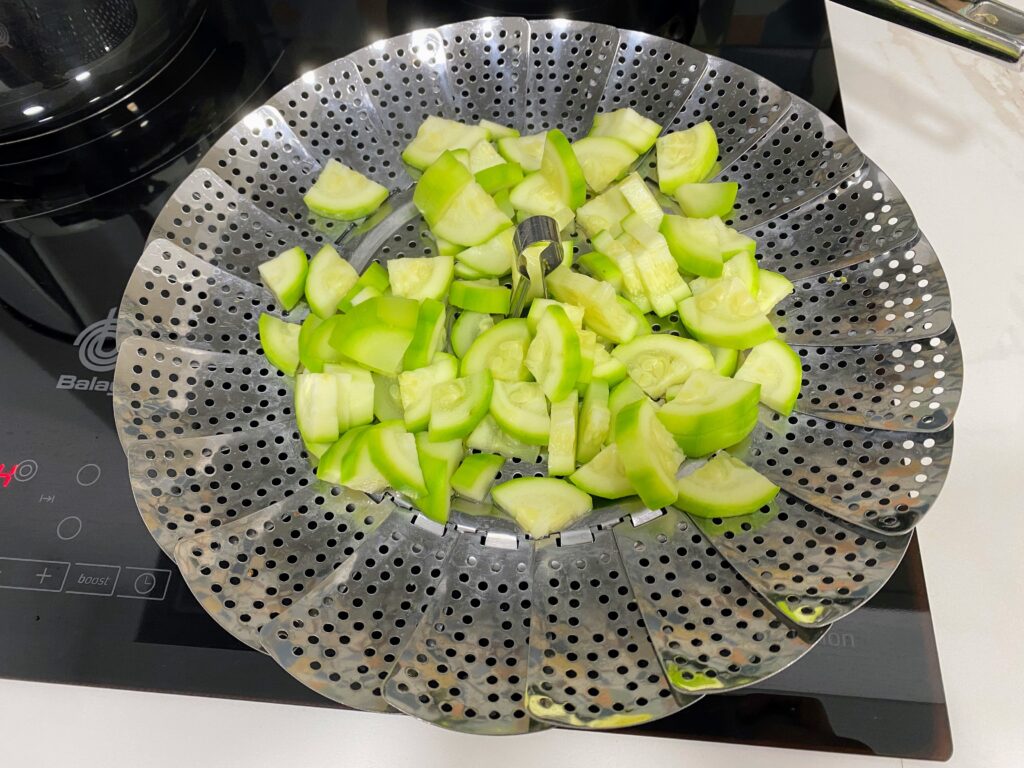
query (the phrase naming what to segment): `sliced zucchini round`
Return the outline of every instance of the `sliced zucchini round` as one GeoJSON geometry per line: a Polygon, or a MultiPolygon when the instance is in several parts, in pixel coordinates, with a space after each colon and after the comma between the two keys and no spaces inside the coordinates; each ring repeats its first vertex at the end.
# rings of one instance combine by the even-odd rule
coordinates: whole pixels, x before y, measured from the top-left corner
{"type": "Polygon", "coordinates": [[[450,342],[454,353],[461,358],[465,356],[475,339],[482,333],[494,325],[494,318],[488,314],[470,311],[463,311],[453,323],[450,335],[450,342]]]}
{"type": "Polygon", "coordinates": [[[658,229],[664,214],[662,207],[645,181],[638,173],[634,172],[628,175],[615,186],[623,196],[632,210],[639,214],[650,227],[658,229]]]}
{"type": "Polygon", "coordinates": [[[463,455],[463,446],[461,440],[431,442],[428,434],[420,432],[415,437],[416,446],[422,472],[427,490],[426,495],[420,495],[415,498],[415,504],[428,518],[442,524],[447,523],[449,516],[452,490],[451,479],[463,455]]]}
{"type": "Polygon", "coordinates": [[[257,266],[263,285],[274,294],[285,310],[293,309],[303,297],[308,269],[308,262],[304,251],[298,247],[294,247],[257,266]]]}
{"type": "Polygon", "coordinates": [[[548,131],[542,156],[540,172],[563,205],[574,211],[586,202],[586,181],[583,171],[570,143],[561,130],[553,129],[548,131]]]}
{"type": "Polygon", "coordinates": [[[515,229],[509,228],[500,232],[488,241],[477,246],[466,248],[457,254],[456,261],[469,267],[477,272],[479,277],[502,277],[511,271],[515,255],[513,241],[515,229]]]}
{"type": "Polygon", "coordinates": [[[337,412],[337,397],[336,380],[333,375],[322,373],[302,373],[297,376],[295,388],[295,412],[298,429],[305,442],[335,442],[339,436],[339,422],[337,412]]]}
{"type": "Polygon", "coordinates": [[[562,307],[552,305],[545,311],[538,324],[536,334],[528,349],[525,363],[527,368],[540,384],[546,396],[553,402],[565,398],[575,386],[581,369],[580,340],[575,328],[562,307]]]}
{"type": "Polygon", "coordinates": [[[745,286],[752,296],[756,297],[759,291],[760,274],[756,259],[752,254],[745,252],[736,254],[724,263],[722,277],[726,278],[730,277],[738,279],[745,286]]]}
{"type": "Polygon", "coordinates": [[[712,345],[706,345],[711,352],[715,362],[715,372],[724,377],[732,377],[738,366],[739,354],[739,350],[720,347],[712,345]]]}
{"type": "Polygon", "coordinates": [[[305,325],[301,326],[293,323],[289,323],[274,316],[263,313],[259,319],[258,324],[260,343],[269,362],[288,376],[295,376],[300,359],[300,335],[305,325]]]}
{"type": "Polygon", "coordinates": [[[573,220],[573,211],[563,201],[556,190],[550,185],[546,177],[540,173],[530,173],[510,191],[510,203],[521,216],[545,215],[555,219],[560,229],[565,230],[570,226],[573,220]]]}
{"type": "Polygon", "coordinates": [[[511,290],[499,284],[495,279],[484,279],[473,281],[457,280],[452,283],[450,288],[449,301],[453,306],[470,311],[488,314],[506,315],[509,311],[511,300],[511,290]]]}
{"type": "Polygon", "coordinates": [[[419,303],[411,299],[391,296],[383,296],[371,299],[353,308],[349,313],[340,316],[330,333],[330,343],[333,348],[349,359],[373,371],[393,376],[401,370],[405,352],[412,340],[419,308],[419,303]]]}
{"type": "Polygon", "coordinates": [[[751,514],[772,501],[780,489],[759,473],[728,453],[722,451],[696,470],[678,480],[678,497],[674,505],[691,514],[706,518],[722,518],[751,514]]]}
{"type": "Polygon", "coordinates": [[[634,495],[636,492],[626,474],[620,458],[617,446],[613,443],[601,450],[596,456],[576,470],[568,479],[579,488],[591,495],[609,499],[617,499],[634,495]]]}
{"type": "Polygon", "coordinates": [[[496,144],[498,151],[506,160],[519,164],[525,172],[534,172],[540,170],[546,138],[546,132],[533,135],[498,138],[496,144]]]}
{"type": "Polygon", "coordinates": [[[645,398],[626,406],[616,416],[615,443],[627,477],[646,506],[651,509],[659,509],[674,502],[678,493],[675,476],[684,456],[671,435],[660,422],[650,401],[645,398]]]}
{"type": "Polygon", "coordinates": [[[615,138],[625,143],[633,149],[638,155],[647,152],[654,144],[661,131],[660,124],[641,115],[633,109],[627,107],[606,113],[598,113],[595,117],[589,136],[598,136],[615,138]]]}
{"type": "Polygon", "coordinates": [[[340,484],[350,488],[368,493],[375,493],[385,490],[388,486],[388,482],[372,460],[369,448],[369,439],[374,431],[385,427],[387,422],[370,427],[358,428],[358,434],[348,447],[341,459],[340,484]]]}
{"type": "Polygon", "coordinates": [[[447,293],[453,277],[454,261],[450,256],[399,258],[387,261],[387,270],[393,295],[418,300],[430,299],[441,300],[447,293]]]}
{"type": "Polygon", "coordinates": [[[540,446],[527,444],[512,437],[502,430],[491,415],[486,415],[466,439],[467,448],[496,453],[511,458],[517,458],[529,461],[536,461],[541,451],[540,446]]]}
{"type": "Polygon", "coordinates": [[[707,370],[695,370],[681,386],[675,396],[658,411],[658,419],[675,435],[731,428],[741,423],[749,412],[757,408],[761,386],[750,382],[727,378],[707,370]]]}
{"type": "Polygon", "coordinates": [[[611,415],[609,407],[609,387],[605,381],[593,381],[587,386],[580,412],[576,448],[576,461],[580,464],[588,462],[598,454],[607,440],[610,429],[611,415]]]}
{"type": "Polygon", "coordinates": [[[755,297],[760,310],[766,314],[770,313],[778,303],[795,290],[794,284],[781,274],[766,270],[759,270],[759,287],[755,297]]]}
{"type": "Polygon", "coordinates": [[[509,137],[517,137],[521,134],[517,129],[500,124],[486,119],[482,119],[479,124],[486,132],[488,140],[492,141],[509,137]]]}
{"type": "Polygon", "coordinates": [[[746,349],[773,338],[778,334],[766,316],[762,313],[745,285],[737,278],[722,278],[709,288],[693,297],[684,300],[680,305],[680,317],[688,332],[695,338],[708,344],[736,349],[746,349]]]}
{"type": "Polygon", "coordinates": [[[467,375],[488,369],[495,380],[506,381],[525,381],[531,376],[525,365],[525,359],[531,340],[531,335],[526,319],[504,319],[478,336],[462,358],[461,375],[467,375]]]}
{"type": "Polygon", "coordinates": [[[701,219],[687,219],[679,216],[665,215],[660,229],[680,270],[690,274],[713,278],[721,277],[723,270],[723,261],[719,239],[718,231],[711,222],[701,219]]]}
{"type": "Polygon", "coordinates": [[[616,385],[627,377],[628,373],[624,364],[610,354],[604,346],[598,345],[595,350],[594,363],[591,376],[591,383],[598,382],[603,382],[610,388],[616,385]]]}
{"type": "Polygon", "coordinates": [[[701,457],[722,449],[734,446],[744,441],[757,425],[760,413],[756,407],[742,415],[738,415],[735,421],[731,426],[704,432],[679,433],[674,436],[677,444],[688,457],[701,457]]]}
{"type": "Polygon", "coordinates": [[[620,360],[626,367],[629,376],[649,396],[656,399],[663,397],[669,387],[683,383],[696,369],[712,370],[714,366],[713,357],[706,347],[696,341],[665,334],[653,334],[635,339],[627,344],[621,345],[612,352],[612,356],[620,360]]]}
{"type": "Polygon", "coordinates": [[[398,384],[405,428],[413,432],[422,431],[428,427],[431,409],[431,397],[434,386],[440,382],[454,380],[458,375],[458,363],[453,356],[441,354],[439,359],[425,367],[402,372],[398,376],[398,384]]]}
{"type": "Polygon", "coordinates": [[[499,163],[475,172],[475,180],[487,193],[493,195],[502,190],[506,190],[515,186],[523,180],[524,176],[523,169],[516,163],[503,161],[499,163]]]}
{"type": "Polygon", "coordinates": [[[338,376],[337,388],[338,394],[339,430],[372,423],[374,417],[374,406],[376,385],[373,376],[369,371],[347,362],[324,363],[323,372],[338,376]],[[346,421],[342,423],[341,414],[346,413],[346,421]]]}
{"type": "Polygon", "coordinates": [[[423,216],[427,223],[433,226],[447,213],[461,193],[473,180],[473,176],[452,152],[445,152],[426,170],[416,185],[413,194],[413,203],[423,216]]]}
{"type": "Polygon", "coordinates": [[[402,154],[402,159],[411,166],[420,170],[428,169],[446,150],[464,149],[469,150],[479,142],[487,140],[487,129],[478,125],[468,125],[455,121],[431,115],[421,123],[414,138],[407,146],[402,154]]]}
{"type": "Polygon", "coordinates": [[[397,424],[379,425],[368,433],[367,445],[372,461],[391,487],[400,492],[411,495],[427,494],[427,490],[418,455],[415,437],[397,424]]]}
{"type": "Polygon", "coordinates": [[[435,442],[463,438],[470,434],[480,421],[487,415],[493,388],[493,380],[489,372],[483,371],[468,376],[437,384],[432,388],[429,425],[430,439],[435,442]]]}
{"type": "Polygon", "coordinates": [[[779,340],[769,340],[753,347],[735,374],[735,378],[759,384],[761,402],[781,414],[787,416],[791,413],[799,396],[803,377],[802,365],[799,355],[787,344],[779,340]]]}
{"type": "Polygon", "coordinates": [[[540,320],[547,308],[553,305],[559,305],[566,313],[573,325],[578,329],[582,329],[584,314],[584,309],[570,304],[561,303],[551,299],[538,298],[533,300],[526,318],[527,323],[531,333],[535,333],[540,320]]]}
{"type": "MultiPolygon", "coordinates": [[[[603,232],[608,232],[611,237],[617,236],[621,231],[621,221],[633,211],[623,194],[617,187],[612,187],[584,204],[576,212],[576,218],[582,228],[591,239],[603,232]]],[[[594,242],[594,248],[599,247],[594,242]]]]}
{"type": "Polygon", "coordinates": [[[308,208],[318,215],[337,220],[352,221],[366,217],[376,211],[388,196],[388,189],[335,159],[329,159],[314,184],[304,196],[304,201],[308,208]]]}
{"type": "Polygon", "coordinates": [[[446,212],[432,226],[433,232],[439,237],[456,244],[464,246],[474,246],[488,241],[502,230],[512,226],[511,220],[499,209],[490,195],[475,181],[471,181],[459,192],[446,212]]]}
{"type": "Polygon", "coordinates": [[[624,142],[614,137],[592,135],[575,142],[571,147],[582,170],[587,186],[595,192],[600,193],[606,190],[608,186],[626,174],[631,166],[638,158],[637,152],[624,142]]]}
{"type": "Polygon", "coordinates": [[[484,501],[488,495],[498,473],[504,464],[505,458],[500,455],[489,453],[467,454],[451,479],[452,489],[461,496],[479,502],[484,501]]]}
{"type": "Polygon", "coordinates": [[[700,182],[706,178],[713,168],[718,156],[718,144],[714,129],[709,121],[703,121],[686,130],[667,134],[658,138],[656,143],[657,169],[660,190],[666,194],[672,194],[681,184],[700,182]]]}
{"type": "Polygon", "coordinates": [[[575,305],[584,309],[584,324],[592,331],[614,343],[626,343],[637,334],[639,322],[617,302],[614,289],[609,285],[568,269],[559,268],[550,273],[546,279],[546,285],[556,299],[562,302],[575,305]]]}
{"type": "Polygon", "coordinates": [[[712,216],[717,216],[725,218],[732,212],[739,186],[737,182],[710,182],[708,183],[684,183],[675,188],[673,196],[679,204],[682,211],[687,217],[696,218],[708,218],[712,216]]]}
{"type": "Polygon", "coordinates": [[[327,318],[335,313],[341,301],[358,280],[359,275],[349,262],[341,258],[333,246],[326,244],[317,253],[309,263],[305,284],[305,296],[314,314],[322,318],[327,318]]]}
{"type": "Polygon", "coordinates": [[[534,446],[547,444],[550,436],[551,422],[546,398],[540,385],[535,382],[517,382],[495,381],[490,407],[490,412],[498,426],[509,436],[523,443],[534,446]]]}
{"type": "Polygon", "coordinates": [[[412,370],[423,367],[431,363],[435,355],[441,348],[444,342],[446,327],[446,318],[445,305],[439,301],[427,298],[421,303],[411,342],[405,353],[403,364],[404,370],[412,370]]]}

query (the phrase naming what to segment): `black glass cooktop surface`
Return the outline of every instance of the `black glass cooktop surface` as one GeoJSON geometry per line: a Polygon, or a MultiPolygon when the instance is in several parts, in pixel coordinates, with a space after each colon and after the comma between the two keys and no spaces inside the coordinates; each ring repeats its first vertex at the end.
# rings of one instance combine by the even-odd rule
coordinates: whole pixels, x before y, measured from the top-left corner
{"type": "MultiPolygon", "coordinates": [[[[163,1],[105,0],[75,5],[105,12],[99,40],[68,41],[58,35],[17,37],[25,19],[6,32],[11,44],[0,47],[0,361],[0,677],[329,706],[266,658],[236,642],[207,617],[138,519],[110,409],[115,308],[152,223],[167,197],[225,128],[302,73],[381,37],[486,14],[567,15],[668,36],[752,68],[842,120],[841,103],[823,6],[807,0],[645,3],[597,2],[378,2],[254,0],[174,3],[180,21],[169,31],[163,1]]],[[[635,734],[934,759],[947,759],[952,747],[919,550],[915,542],[889,584],[865,607],[835,627],[802,661],[763,684],[731,694],[709,697],[675,716],[631,731],[635,734]]]]}

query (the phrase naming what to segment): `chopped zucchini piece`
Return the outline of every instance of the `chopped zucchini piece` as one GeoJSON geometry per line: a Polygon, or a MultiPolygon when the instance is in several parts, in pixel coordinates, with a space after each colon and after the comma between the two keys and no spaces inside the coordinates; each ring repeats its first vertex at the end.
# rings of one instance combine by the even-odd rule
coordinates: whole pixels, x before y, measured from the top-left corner
{"type": "Polygon", "coordinates": [[[292,310],[304,296],[308,264],[304,251],[298,247],[294,247],[257,266],[263,285],[274,294],[285,310],[292,310]]]}
{"type": "Polygon", "coordinates": [[[799,355],[785,342],[773,339],[754,346],[736,372],[735,378],[759,384],[761,402],[784,416],[790,415],[799,396],[802,383],[802,365],[799,355]]]}
{"type": "Polygon", "coordinates": [[[573,389],[565,399],[553,401],[551,405],[550,434],[548,445],[548,473],[553,476],[564,476],[572,474],[576,467],[577,416],[578,412],[578,393],[573,389]]]}
{"type": "Polygon", "coordinates": [[[678,497],[674,505],[693,515],[706,518],[724,518],[753,513],[773,500],[780,489],[759,473],[728,453],[722,452],[694,471],[678,480],[678,497]]]}
{"type": "Polygon", "coordinates": [[[302,326],[282,320],[274,316],[263,313],[260,317],[258,323],[260,343],[269,362],[288,376],[295,376],[300,359],[300,334],[302,330],[302,326]]]}
{"type": "Polygon", "coordinates": [[[454,491],[464,497],[479,502],[484,501],[488,495],[493,484],[505,461],[503,456],[489,453],[467,454],[451,479],[451,484],[454,491]]]}
{"type": "Polygon", "coordinates": [[[660,124],[641,115],[633,109],[627,107],[606,113],[598,113],[595,117],[589,136],[610,137],[621,141],[628,145],[638,155],[645,153],[652,147],[661,131],[660,124]]]}
{"type": "Polygon", "coordinates": [[[423,171],[436,162],[446,150],[461,149],[469,150],[479,142],[487,140],[487,129],[481,126],[468,125],[436,116],[428,116],[418,128],[416,136],[407,146],[402,154],[402,159],[411,166],[423,171]]]}
{"type": "Polygon", "coordinates": [[[497,505],[506,512],[533,538],[542,538],[565,528],[591,511],[593,504],[590,496],[564,480],[553,478],[523,477],[499,484],[492,489],[492,497],[497,505]]]}
{"type": "Polygon", "coordinates": [[[612,443],[604,448],[593,458],[575,471],[568,479],[580,489],[592,495],[608,499],[617,499],[634,495],[636,492],[625,472],[616,444],[612,443]]]}
{"type": "Polygon", "coordinates": [[[388,189],[335,159],[330,159],[323,168],[315,183],[305,195],[303,199],[307,207],[316,214],[332,219],[347,221],[354,221],[368,216],[377,210],[388,196],[388,189]]]}
{"type": "Polygon", "coordinates": [[[657,139],[656,146],[658,181],[661,191],[671,195],[680,185],[703,181],[711,172],[718,155],[718,144],[714,129],[709,121],[704,121],[686,130],[663,135],[657,139]]]}

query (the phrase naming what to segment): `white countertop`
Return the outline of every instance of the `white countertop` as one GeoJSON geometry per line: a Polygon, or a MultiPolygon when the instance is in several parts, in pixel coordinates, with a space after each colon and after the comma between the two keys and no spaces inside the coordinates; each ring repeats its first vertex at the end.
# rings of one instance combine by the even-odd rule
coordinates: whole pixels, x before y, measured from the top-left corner
{"type": "MultiPolygon", "coordinates": [[[[849,130],[860,146],[899,186],[942,261],[951,286],[955,319],[965,356],[966,383],[956,423],[955,457],[946,487],[921,530],[921,542],[954,740],[953,766],[997,768],[1024,766],[1024,733],[1016,707],[1024,690],[1024,666],[1017,655],[1022,648],[1019,588],[1024,584],[1024,558],[1018,552],[1024,529],[1018,482],[1024,450],[1024,287],[1024,254],[1015,232],[1024,213],[1024,74],[831,4],[829,11],[849,130]]],[[[819,768],[928,765],[916,762],[565,731],[496,740],[452,734],[406,718],[281,705],[0,681],[0,750],[3,764],[116,768],[191,764],[234,765],[459,766],[586,764],[590,768],[628,764],[819,768]]]]}

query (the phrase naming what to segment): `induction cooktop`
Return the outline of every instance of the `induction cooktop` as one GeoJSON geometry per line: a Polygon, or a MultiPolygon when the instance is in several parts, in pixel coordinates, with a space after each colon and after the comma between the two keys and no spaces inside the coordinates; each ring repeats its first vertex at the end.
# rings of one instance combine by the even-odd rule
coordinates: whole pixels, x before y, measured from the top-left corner
{"type": "MultiPolygon", "coordinates": [[[[841,101],[823,5],[805,0],[624,2],[391,1],[375,3],[263,0],[210,3],[182,0],[176,33],[155,41],[151,30],[167,23],[160,0],[112,0],[81,4],[106,12],[105,45],[57,45],[53,38],[21,40],[4,28],[10,42],[0,51],[0,442],[0,677],[337,707],[296,682],[270,660],[235,641],[208,617],[139,520],[110,410],[117,304],[157,213],[173,190],[225,128],[300,74],[382,37],[483,15],[569,16],[667,36],[751,68],[842,121],[841,101]]],[[[915,540],[889,584],[866,606],[836,625],[801,662],[757,686],[705,699],[672,717],[630,730],[634,734],[942,760],[950,757],[952,745],[919,549],[915,540]]]]}

